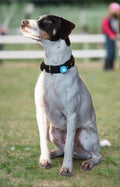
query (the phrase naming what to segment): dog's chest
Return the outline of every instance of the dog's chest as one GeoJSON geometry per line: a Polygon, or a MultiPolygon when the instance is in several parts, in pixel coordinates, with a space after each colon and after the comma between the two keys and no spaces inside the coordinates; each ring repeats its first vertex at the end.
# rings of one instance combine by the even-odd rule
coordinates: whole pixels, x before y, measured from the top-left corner
{"type": "Polygon", "coordinates": [[[44,104],[47,115],[49,119],[53,124],[62,126],[64,125],[66,121],[65,116],[65,111],[66,99],[65,82],[64,84],[60,81],[64,81],[61,79],[61,80],[51,76],[49,78],[47,77],[44,82],[44,84],[45,92],[43,96],[44,104]]]}

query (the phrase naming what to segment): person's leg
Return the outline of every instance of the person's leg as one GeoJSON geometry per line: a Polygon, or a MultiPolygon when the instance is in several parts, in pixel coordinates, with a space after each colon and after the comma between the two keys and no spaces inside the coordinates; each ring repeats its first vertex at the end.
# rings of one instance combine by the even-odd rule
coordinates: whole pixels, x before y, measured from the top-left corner
{"type": "MultiPolygon", "coordinates": [[[[0,51],[2,51],[4,46],[3,44],[0,44],[0,51]]],[[[0,61],[0,65],[2,65],[3,60],[1,58],[0,61]]],[[[5,35],[5,33],[1,33],[0,35],[5,35]]]]}
{"type": "Polygon", "coordinates": [[[109,68],[109,63],[110,49],[110,42],[108,36],[106,34],[106,44],[105,42],[106,50],[106,56],[104,66],[104,70],[108,70],[109,68]]]}
{"type": "Polygon", "coordinates": [[[111,40],[106,34],[106,57],[104,67],[105,70],[113,69],[114,67],[115,53],[116,50],[115,45],[115,41],[111,40]]]}
{"type": "MultiPolygon", "coordinates": [[[[0,44],[0,50],[1,52],[3,48],[3,44],[0,44]]],[[[0,59],[0,66],[2,63],[2,59],[0,59]]]]}
{"type": "Polygon", "coordinates": [[[116,49],[115,45],[115,41],[111,41],[111,55],[110,64],[110,68],[111,70],[114,69],[114,65],[115,55],[116,49]]]}

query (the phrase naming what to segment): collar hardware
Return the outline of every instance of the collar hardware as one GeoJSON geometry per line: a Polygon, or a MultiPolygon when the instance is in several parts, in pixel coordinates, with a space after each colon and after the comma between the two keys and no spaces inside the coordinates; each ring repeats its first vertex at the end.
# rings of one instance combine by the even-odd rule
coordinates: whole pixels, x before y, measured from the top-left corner
{"type": "Polygon", "coordinates": [[[64,73],[63,74],[67,72],[68,70],[69,69],[65,66],[61,66],[60,71],[60,73],[64,73]]]}
{"type": "Polygon", "coordinates": [[[43,71],[44,70],[48,73],[55,74],[60,73],[64,74],[67,73],[68,69],[69,69],[74,66],[75,62],[73,55],[71,55],[70,59],[63,64],[57,66],[47,65],[44,63],[44,60],[40,65],[40,70],[43,71]]]}

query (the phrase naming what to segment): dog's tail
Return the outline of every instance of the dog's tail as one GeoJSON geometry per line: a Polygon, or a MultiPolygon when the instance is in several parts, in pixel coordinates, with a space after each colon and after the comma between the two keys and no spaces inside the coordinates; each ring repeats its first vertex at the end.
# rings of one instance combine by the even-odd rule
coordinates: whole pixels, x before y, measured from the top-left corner
{"type": "Polygon", "coordinates": [[[111,144],[108,140],[105,139],[105,140],[100,141],[100,146],[102,146],[100,147],[109,146],[110,148],[111,144]]]}

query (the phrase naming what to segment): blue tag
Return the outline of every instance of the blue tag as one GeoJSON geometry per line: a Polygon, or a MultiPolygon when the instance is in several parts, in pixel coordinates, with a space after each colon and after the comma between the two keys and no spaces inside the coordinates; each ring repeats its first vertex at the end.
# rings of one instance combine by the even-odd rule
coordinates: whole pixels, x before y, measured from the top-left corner
{"type": "Polygon", "coordinates": [[[68,69],[67,68],[66,66],[62,66],[60,69],[60,72],[64,74],[65,73],[66,73],[68,69]]]}

